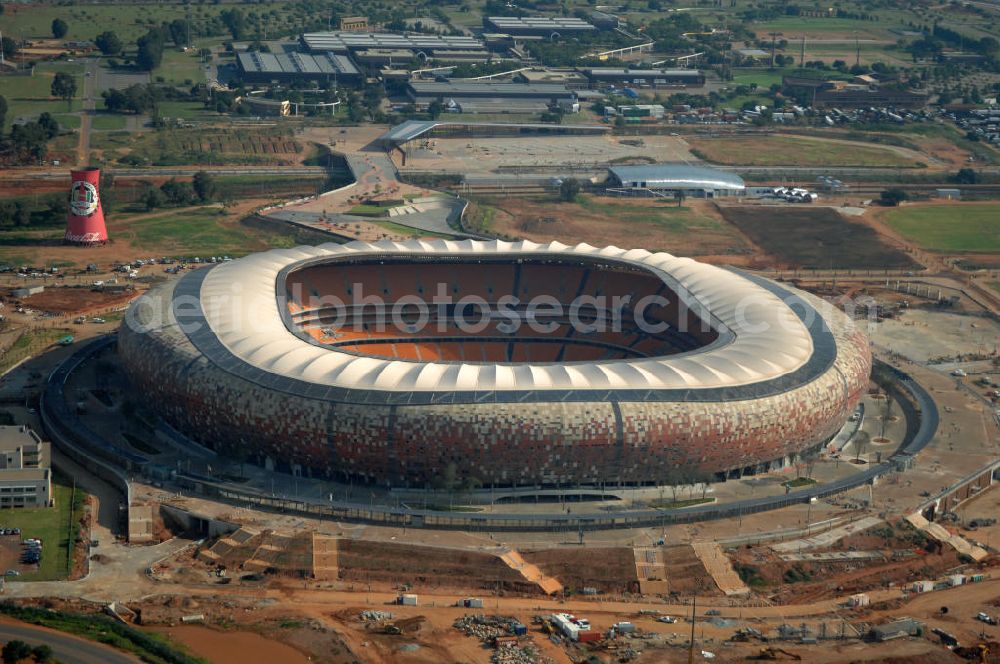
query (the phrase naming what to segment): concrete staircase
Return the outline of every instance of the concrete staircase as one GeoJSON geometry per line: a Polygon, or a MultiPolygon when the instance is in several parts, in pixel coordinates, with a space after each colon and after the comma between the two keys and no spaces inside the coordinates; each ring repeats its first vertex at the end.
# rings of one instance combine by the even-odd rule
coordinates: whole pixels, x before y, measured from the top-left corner
{"type": "Polygon", "coordinates": [[[633,551],[635,561],[637,578],[640,586],[640,591],[644,594],[666,594],[669,590],[666,566],[660,547],[635,547],[633,551]]]}
{"type": "Polygon", "coordinates": [[[750,590],[743,582],[732,566],[731,562],[717,542],[693,542],[692,547],[696,555],[721,591],[728,596],[737,595],[750,595],[750,590]]]}
{"type": "Polygon", "coordinates": [[[562,592],[564,586],[556,579],[546,575],[535,565],[529,563],[516,551],[511,548],[499,555],[500,559],[512,569],[516,571],[526,580],[535,584],[547,594],[551,595],[562,592]]]}

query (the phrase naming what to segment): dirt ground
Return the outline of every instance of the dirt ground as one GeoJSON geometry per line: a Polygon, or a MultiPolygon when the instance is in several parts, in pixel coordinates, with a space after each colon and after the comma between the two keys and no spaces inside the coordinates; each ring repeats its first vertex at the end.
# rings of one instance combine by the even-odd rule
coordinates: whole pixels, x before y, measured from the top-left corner
{"type": "Polygon", "coordinates": [[[850,220],[833,209],[824,207],[744,206],[724,206],[719,209],[723,217],[745,233],[785,268],[849,269],[864,268],[892,269],[917,267],[912,258],[886,241],[870,226],[850,220]]]}
{"type": "Polygon", "coordinates": [[[483,202],[496,210],[488,227],[492,232],[538,242],[559,241],[565,243],[584,242],[598,247],[612,245],[626,248],[639,247],[652,251],[666,251],[679,256],[696,256],[709,262],[745,265],[752,263],[754,248],[740,231],[723,219],[715,205],[710,201],[688,199],[684,204],[687,212],[677,211],[675,203],[652,199],[588,197],[593,203],[558,203],[550,200],[508,197],[483,202]]]}
{"type": "Polygon", "coordinates": [[[19,300],[23,306],[41,312],[48,312],[65,315],[80,315],[93,311],[97,311],[124,306],[139,294],[135,291],[120,293],[109,293],[92,290],[88,287],[60,287],[47,287],[44,292],[19,300]]]}

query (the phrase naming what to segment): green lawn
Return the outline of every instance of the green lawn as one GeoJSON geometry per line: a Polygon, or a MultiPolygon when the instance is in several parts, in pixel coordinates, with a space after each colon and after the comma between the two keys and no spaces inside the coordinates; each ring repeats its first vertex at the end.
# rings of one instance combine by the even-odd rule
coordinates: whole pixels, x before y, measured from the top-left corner
{"type": "Polygon", "coordinates": [[[445,234],[430,232],[407,226],[389,221],[377,220],[373,219],[372,223],[381,227],[390,232],[406,236],[411,236],[450,239],[454,236],[445,234]]]}
{"type": "Polygon", "coordinates": [[[195,48],[185,52],[175,48],[167,48],[164,52],[161,66],[153,72],[154,80],[163,77],[165,82],[189,87],[205,80],[199,57],[195,48]]]}
{"type": "Polygon", "coordinates": [[[928,250],[947,252],[969,252],[984,253],[1000,251],[1000,204],[971,205],[954,204],[950,205],[923,205],[905,206],[887,213],[884,219],[893,229],[928,250]]]}
{"type": "Polygon", "coordinates": [[[82,68],[75,63],[44,63],[36,67],[33,76],[19,76],[5,75],[0,78],[0,92],[8,101],[8,110],[3,131],[8,131],[17,116],[29,116],[34,117],[44,112],[64,114],[71,109],[65,101],[51,97],[51,85],[56,72],[61,71],[72,74],[76,77],[78,93],[72,104],[72,111],[81,108],[79,97],[83,90],[82,68]]]}
{"type": "MultiPolygon", "coordinates": [[[[124,42],[133,42],[154,25],[189,16],[195,25],[204,25],[227,7],[178,3],[105,4],[64,6],[43,4],[7,4],[5,13],[0,16],[0,31],[17,39],[51,38],[51,24],[54,18],[63,18],[70,28],[66,38],[73,40],[90,40],[105,30],[114,30],[124,42]]],[[[244,12],[277,12],[267,22],[269,38],[278,30],[290,30],[315,18],[308,15],[303,4],[271,1],[244,8],[244,12]]],[[[217,42],[230,38],[229,34],[218,37],[217,42]]]]}
{"type": "Polygon", "coordinates": [[[46,581],[66,578],[69,573],[70,532],[72,527],[72,541],[76,540],[79,531],[78,520],[82,510],[85,493],[79,488],[74,492],[70,479],[58,474],[54,474],[52,484],[55,506],[51,508],[9,509],[0,510],[0,526],[11,528],[16,527],[22,530],[22,538],[35,538],[43,540],[43,549],[38,572],[21,576],[18,580],[29,581],[46,581]]]}
{"type": "Polygon", "coordinates": [[[126,119],[125,115],[107,113],[103,113],[99,111],[91,117],[91,128],[95,130],[113,131],[125,129],[126,119]]]}
{"type": "Polygon", "coordinates": [[[1000,294],[1000,282],[988,282],[989,287],[996,291],[1000,294]]]}
{"type": "Polygon", "coordinates": [[[228,214],[220,214],[221,207],[197,207],[165,211],[147,216],[118,217],[112,226],[112,232],[128,240],[135,246],[147,248],[157,254],[168,254],[185,256],[240,255],[277,246],[292,246],[291,238],[276,235],[272,236],[255,232],[251,234],[228,214]]]}
{"type": "Polygon", "coordinates": [[[62,113],[54,114],[54,117],[59,124],[61,128],[72,129],[79,129],[81,122],[81,118],[77,115],[62,113]]]}
{"type": "Polygon", "coordinates": [[[864,37],[871,38],[871,35],[887,36],[889,27],[898,27],[892,22],[882,21],[878,22],[839,18],[821,18],[788,16],[766,21],[762,23],[754,23],[750,28],[760,36],[772,31],[797,34],[814,32],[818,33],[835,31],[840,32],[857,30],[864,37]]]}
{"type": "Polygon", "coordinates": [[[161,117],[168,118],[178,118],[187,120],[202,119],[218,119],[219,115],[213,111],[206,110],[201,102],[183,101],[163,101],[158,104],[157,108],[161,117]]]}

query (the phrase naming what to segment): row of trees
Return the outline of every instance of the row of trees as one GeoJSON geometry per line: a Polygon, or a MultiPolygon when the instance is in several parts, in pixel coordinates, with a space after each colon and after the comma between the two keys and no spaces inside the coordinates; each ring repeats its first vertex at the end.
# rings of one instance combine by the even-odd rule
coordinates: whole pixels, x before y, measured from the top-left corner
{"type": "MultiPolygon", "coordinates": [[[[37,120],[13,126],[9,135],[4,138],[0,131],[0,163],[11,166],[37,162],[45,157],[48,141],[57,136],[60,130],[59,124],[49,112],[43,112],[37,120]]],[[[0,95],[0,127],[4,126],[8,109],[8,103],[4,97],[0,95]]]]}
{"type": "Polygon", "coordinates": [[[184,206],[212,201],[217,193],[217,185],[213,176],[205,171],[198,171],[190,182],[180,181],[173,177],[158,188],[150,186],[144,191],[141,201],[146,210],[150,211],[163,206],[184,206]]]}

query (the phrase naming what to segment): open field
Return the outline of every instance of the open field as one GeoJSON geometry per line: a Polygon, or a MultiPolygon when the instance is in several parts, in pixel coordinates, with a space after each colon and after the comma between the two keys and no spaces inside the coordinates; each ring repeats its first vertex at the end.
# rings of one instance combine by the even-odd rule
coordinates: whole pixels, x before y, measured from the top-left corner
{"type": "Polygon", "coordinates": [[[903,152],[913,152],[902,148],[885,147],[847,141],[824,139],[812,139],[799,136],[771,135],[763,136],[712,138],[689,138],[692,153],[711,163],[730,165],[759,166],[837,166],[914,168],[916,164],[913,157],[917,154],[907,155],[903,152]]]}
{"type": "MultiPolygon", "coordinates": [[[[180,3],[105,4],[101,5],[68,6],[9,3],[0,19],[0,28],[5,34],[20,39],[51,37],[51,23],[54,18],[63,18],[70,27],[66,39],[75,40],[91,40],[104,30],[113,29],[125,42],[132,42],[147,31],[150,26],[188,17],[196,24],[204,24],[215,19],[227,7],[187,5],[180,3]]],[[[254,11],[268,15],[268,35],[274,35],[280,30],[291,30],[298,26],[303,26],[313,19],[301,3],[266,2],[254,5],[254,11]]],[[[220,34],[218,42],[224,38],[220,34]]]]}
{"type": "Polygon", "coordinates": [[[132,245],[157,254],[172,255],[239,255],[276,246],[289,246],[290,243],[283,243],[274,238],[261,238],[249,237],[245,229],[221,207],[208,206],[180,209],[133,216],[116,223],[109,232],[113,237],[126,240],[132,245]]]}
{"type": "Polygon", "coordinates": [[[908,205],[885,212],[883,218],[892,228],[921,247],[932,251],[953,252],[1000,252],[1000,203],[954,203],[929,205],[908,205]]]}
{"type": "Polygon", "coordinates": [[[129,155],[133,155],[152,165],[184,165],[193,164],[216,165],[286,165],[299,164],[307,155],[303,145],[294,139],[290,128],[285,127],[242,129],[212,127],[196,129],[190,128],[169,129],[131,134],[127,132],[114,131],[93,136],[91,148],[105,151],[104,158],[109,161],[129,155]]]}
{"type": "Polygon", "coordinates": [[[243,198],[237,205],[224,208],[212,206],[168,209],[139,214],[119,212],[108,215],[108,226],[111,242],[105,246],[81,247],[62,244],[63,231],[61,227],[35,231],[15,230],[0,232],[0,263],[43,265],[53,264],[70,267],[85,267],[89,262],[112,263],[117,260],[129,261],[141,256],[200,256],[223,255],[238,256],[275,247],[287,247],[296,244],[294,229],[253,230],[240,221],[250,210],[269,201],[258,198],[243,198]]]}
{"type": "Polygon", "coordinates": [[[781,32],[785,38],[801,35],[816,38],[852,38],[855,34],[862,39],[892,39],[892,34],[888,30],[899,26],[890,21],[881,21],[877,22],[840,18],[822,18],[788,16],[752,24],[751,29],[759,35],[764,35],[769,32],[781,32]]]}
{"type": "Polygon", "coordinates": [[[69,479],[59,474],[54,474],[52,482],[53,496],[55,506],[51,508],[9,509],[0,512],[0,525],[9,528],[22,528],[22,539],[35,538],[43,540],[43,551],[37,572],[22,575],[21,580],[35,580],[40,581],[62,579],[69,575],[69,562],[70,532],[74,542],[79,530],[78,521],[82,514],[85,493],[79,489],[74,489],[69,479]]]}
{"type": "Polygon", "coordinates": [[[909,256],[888,244],[869,226],[848,220],[831,208],[767,206],[719,208],[723,217],[748,235],[755,243],[788,267],[828,269],[833,268],[906,268],[916,265],[909,256]]]}
{"type": "Polygon", "coordinates": [[[8,101],[8,111],[2,131],[7,132],[18,117],[32,118],[46,111],[55,114],[78,110],[81,106],[80,96],[83,90],[82,66],[72,63],[44,63],[37,66],[32,76],[12,75],[0,75],[0,92],[8,101]],[[71,107],[64,101],[51,96],[51,85],[56,72],[64,72],[75,76],[78,91],[71,107]]]}
{"type": "Polygon", "coordinates": [[[595,246],[614,245],[625,248],[639,247],[653,251],[665,251],[679,255],[707,256],[740,256],[751,252],[750,245],[728,224],[719,218],[712,204],[706,201],[690,201],[679,209],[674,202],[645,199],[624,199],[581,196],[576,203],[564,203],[553,200],[505,198],[486,202],[471,214],[479,216],[472,226],[489,233],[541,242],[556,240],[567,243],[586,242],[595,246]]]}
{"type": "Polygon", "coordinates": [[[153,73],[156,79],[163,78],[165,82],[176,85],[189,87],[194,84],[201,82],[205,79],[200,59],[196,49],[192,49],[186,52],[175,48],[169,48],[164,51],[162,65],[153,73]]]}

